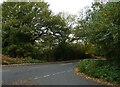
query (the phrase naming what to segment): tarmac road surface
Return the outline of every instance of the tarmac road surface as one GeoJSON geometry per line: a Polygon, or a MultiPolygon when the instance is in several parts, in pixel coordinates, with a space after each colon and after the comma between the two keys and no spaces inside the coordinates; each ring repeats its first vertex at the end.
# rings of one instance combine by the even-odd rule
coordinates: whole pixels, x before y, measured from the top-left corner
{"type": "Polygon", "coordinates": [[[2,80],[3,80],[2,84],[5,85],[100,85],[100,84],[91,80],[86,79],[77,75],[74,70],[75,67],[78,62],[72,62],[68,63],[61,63],[57,64],[59,63],[53,64],[40,64],[26,65],[22,66],[24,65],[14,66],[6,66],[2,67],[2,80]]]}

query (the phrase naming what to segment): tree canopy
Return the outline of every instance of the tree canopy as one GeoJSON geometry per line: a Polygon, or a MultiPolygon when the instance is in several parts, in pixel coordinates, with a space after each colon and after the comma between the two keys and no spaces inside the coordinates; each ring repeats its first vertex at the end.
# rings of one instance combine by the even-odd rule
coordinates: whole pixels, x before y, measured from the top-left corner
{"type": "Polygon", "coordinates": [[[81,37],[86,41],[93,44],[96,48],[96,50],[100,50],[95,54],[99,54],[108,58],[108,59],[112,59],[116,61],[116,59],[119,60],[120,53],[119,55],[120,49],[120,19],[119,20],[120,12],[120,2],[114,3],[108,2],[104,4],[104,3],[99,2],[95,2],[94,4],[93,2],[92,9],[91,8],[87,9],[86,13],[86,17],[84,19],[80,20],[78,20],[78,25],[76,27],[76,37],[82,38],[81,37]]]}
{"type": "MultiPolygon", "coordinates": [[[[50,47],[55,46],[53,45],[58,44],[61,42],[66,40],[68,35],[68,30],[69,30],[66,25],[65,21],[62,19],[60,15],[53,15],[52,11],[50,10],[49,9],[49,4],[45,2],[5,2],[2,4],[3,8],[2,9],[3,13],[2,26],[3,24],[2,35],[3,41],[2,46],[8,50],[9,46],[15,45],[12,47],[20,46],[22,49],[22,45],[27,44],[31,44],[31,46],[39,43],[45,46],[46,45],[50,47]]],[[[3,52],[4,54],[4,51],[3,52]]]]}
{"type": "Polygon", "coordinates": [[[78,56],[73,56],[80,58],[78,54],[83,54],[80,56],[87,54],[93,54],[106,57],[109,60],[115,60],[115,61],[119,60],[120,54],[119,55],[120,49],[120,17],[119,19],[120,13],[120,2],[113,3],[109,2],[105,3],[99,2],[94,2],[91,7],[89,7],[85,8],[85,12],[81,14],[78,16],[67,14],[62,12],[55,15],[49,8],[49,4],[43,1],[39,2],[4,2],[2,5],[2,40],[3,54],[9,55],[13,57],[26,57],[31,56],[36,58],[35,55],[39,56],[44,54],[45,56],[47,55],[51,55],[55,57],[59,55],[60,56],[62,57],[64,56],[68,57],[70,53],[77,53],[74,55],[78,55],[78,56]],[[62,56],[59,54],[65,54],[62,56]]]}

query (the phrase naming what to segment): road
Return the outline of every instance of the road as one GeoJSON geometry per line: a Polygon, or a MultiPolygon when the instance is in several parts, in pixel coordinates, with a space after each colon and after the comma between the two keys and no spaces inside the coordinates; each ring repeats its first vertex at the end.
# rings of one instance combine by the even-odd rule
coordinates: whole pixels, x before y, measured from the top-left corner
{"type": "Polygon", "coordinates": [[[51,64],[40,64],[32,65],[16,66],[8,66],[8,67],[6,66],[1,69],[3,69],[2,72],[3,76],[2,74],[3,85],[101,85],[91,80],[86,79],[77,75],[74,70],[75,66],[76,66],[77,62],[73,62],[71,63],[67,63],[51,64]]]}

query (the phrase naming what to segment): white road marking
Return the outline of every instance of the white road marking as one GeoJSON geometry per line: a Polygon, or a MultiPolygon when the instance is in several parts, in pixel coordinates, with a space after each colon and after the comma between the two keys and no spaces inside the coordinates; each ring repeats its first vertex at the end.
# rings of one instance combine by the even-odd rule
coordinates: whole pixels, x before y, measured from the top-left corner
{"type": "Polygon", "coordinates": [[[36,77],[33,79],[37,79],[44,78],[49,76],[51,75],[45,75],[40,77],[36,77]]]}
{"type": "Polygon", "coordinates": [[[42,77],[47,77],[51,75],[46,75],[42,77]]]}
{"type": "Polygon", "coordinates": [[[36,76],[34,79],[38,79],[36,76]]]}
{"type": "Polygon", "coordinates": [[[67,71],[63,71],[61,72],[54,73],[51,75],[57,75],[58,74],[65,73],[67,71]]]}
{"type": "Polygon", "coordinates": [[[69,65],[73,63],[68,63],[66,64],[59,64],[63,66],[65,65],[69,65]]]}
{"type": "Polygon", "coordinates": [[[73,70],[71,69],[72,70],[63,71],[51,74],[42,76],[40,77],[35,77],[34,79],[46,78],[47,77],[56,75],[68,72],[71,72],[73,70]]]}
{"type": "Polygon", "coordinates": [[[44,76],[42,77],[36,77],[33,79],[37,79],[44,78],[44,76]]]}

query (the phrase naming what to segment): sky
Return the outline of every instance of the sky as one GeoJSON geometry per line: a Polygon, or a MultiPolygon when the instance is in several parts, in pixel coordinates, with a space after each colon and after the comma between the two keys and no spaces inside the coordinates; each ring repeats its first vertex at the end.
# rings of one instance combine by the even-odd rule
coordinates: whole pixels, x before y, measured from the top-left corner
{"type": "MultiPolygon", "coordinates": [[[[78,11],[79,13],[81,9],[85,9],[83,8],[87,6],[91,6],[91,5],[94,0],[44,0],[44,1],[49,3],[50,5],[50,7],[49,7],[52,11],[53,12],[56,14],[60,12],[67,12],[71,14],[75,14],[73,15],[78,14],[78,11]]],[[[0,4],[1,3],[6,0],[0,0],[0,4]]]]}
{"type": "Polygon", "coordinates": [[[71,14],[78,14],[78,11],[79,13],[81,9],[84,9],[84,7],[89,6],[91,6],[93,1],[95,0],[43,0],[49,3],[50,5],[50,9],[52,9],[52,10],[55,14],[59,12],[67,12],[71,14]]]}

